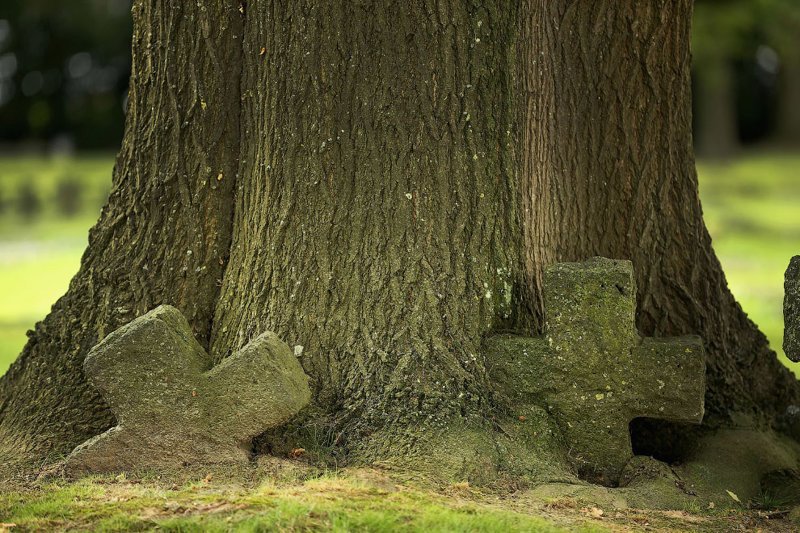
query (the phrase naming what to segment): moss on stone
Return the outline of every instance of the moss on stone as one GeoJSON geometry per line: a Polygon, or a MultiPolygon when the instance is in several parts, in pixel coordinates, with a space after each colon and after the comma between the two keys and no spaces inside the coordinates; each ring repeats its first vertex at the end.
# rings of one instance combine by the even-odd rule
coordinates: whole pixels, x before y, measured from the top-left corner
{"type": "Polygon", "coordinates": [[[702,420],[705,385],[705,368],[702,342],[697,336],[669,339],[641,339],[635,329],[635,287],[631,262],[596,258],[586,262],[557,264],[548,268],[545,275],[545,301],[546,325],[544,336],[539,338],[501,335],[488,338],[485,348],[488,369],[500,396],[512,410],[520,405],[538,404],[554,417],[567,442],[569,459],[582,476],[607,484],[616,484],[623,468],[633,455],[628,425],[633,418],[646,417],[698,423],[702,420]]]}
{"type": "Polygon", "coordinates": [[[266,333],[256,338],[235,354],[213,367],[210,357],[194,338],[191,328],[179,310],[169,306],[161,306],[115,331],[92,349],[84,364],[87,377],[102,394],[117,417],[117,425],[77,447],[67,459],[65,466],[68,472],[76,474],[126,471],[179,466],[189,464],[248,463],[250,456],[252,438],[267,429],[283,424],[309,403],[311,395],[306,376],[290,348],[272,333],[266,333]]]}

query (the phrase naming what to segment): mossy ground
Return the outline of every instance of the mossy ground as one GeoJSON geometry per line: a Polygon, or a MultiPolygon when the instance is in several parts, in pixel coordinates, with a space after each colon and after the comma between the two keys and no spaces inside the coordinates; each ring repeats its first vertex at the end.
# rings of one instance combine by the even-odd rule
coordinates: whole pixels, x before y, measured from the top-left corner
{"type": "Polygon", "coordinates": [[[728,531],[739,530],[792,531],[796,526],[781,513],[745,509],[649,511],[625,507],[623,500],[611,497],[604,500],[592,486],[562,486],[557,496],[535,489],[500,493],[463,483],[437,484],[376,469],[351,469],[328,471],[303,468],[285,468],[280,476],[271,475],[245,483],[198,476],[178,485],[157,478],[95,477],[72,483],[64,481],[35,483],[0,493],[0,531],[86,530],[107,531],[156,529],[170,531],[453,531],[631,531],[646,530],[675,531],[728,531]]]}

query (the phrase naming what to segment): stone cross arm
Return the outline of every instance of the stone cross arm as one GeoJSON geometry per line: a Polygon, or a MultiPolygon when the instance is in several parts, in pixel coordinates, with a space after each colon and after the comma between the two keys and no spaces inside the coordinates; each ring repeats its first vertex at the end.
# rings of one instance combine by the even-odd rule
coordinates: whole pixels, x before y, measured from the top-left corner
{"type": "Polygon", "coordinates": [[[178,466],[189,463],[213,463],[248,461],[250,442],[254,436],[288,421],[311,400],[307,377],[290,348],[272,333],[265,333],[212,369],[211,358],[195,339],[188,323],[178,310],[169,306],[161,306],[112,333],[92,349],[84,364],[86,377],[101,393],[117,419],[117,426],[79,446],[66,460],[67,472],[104,472],[143,469],[166,465],[178,466]]]}
{"type": "Polygon", "coordinates": [[[641,339],[635,329],[635,288],[631,262],[597,258],[583,263],[557,264],[547,269],[545,275],[545,335],[538,338],[505,335],[492,337],[486,343],[487,364],[491,376],[499,391],[511,405],[539,404],[547,408],[556,419],[570,448],[570,456],[579,473],[591,479],[609,484],[615,484],[623,468],[633,455],[629,431],[630,420],[640,416],[681,422],[700,423],[704,413],[705,369],[703,344],[700,338],[641,339]]]}
{"type": "Polygon", "coordinates": [[[252,341],[233,356],[227,358],[205,374],[205,389],[213,394],[213,407],[208,414],[215,430],[222,432],[236,432],[235,438],[248,441],[268,428],[277,427],[291,419],[310,399],[307,377],[302,370],[292,350],[272,332],[267,332],[252,341]],[[237,418],[237,423],[231,427],[230,418],[237,418]]]}

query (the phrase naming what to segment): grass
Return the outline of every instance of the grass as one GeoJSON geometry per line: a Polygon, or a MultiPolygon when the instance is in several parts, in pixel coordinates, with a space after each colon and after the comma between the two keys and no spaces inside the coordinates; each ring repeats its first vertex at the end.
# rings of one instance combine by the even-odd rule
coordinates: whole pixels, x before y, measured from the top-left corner
{"type": "MultiPolygon", "coordinates": [[[[96,219],[103,199],[109,188],[113,157],[106,154],[64,159],[42,159],[25,156],[0,158],[0,197],[5,208],[0,215],[0,375],[13,361],[26,341],[25,332],[46,315],[53,302],[64,293],[73,274],[77,271],[80,257],[86,245],[87,231],[96,219]],[[57,214],[53,199],[58,181],[66,177],[73,177],[84,182],[84,208],[77,216],[65,219],[57,214]],[[42,211],[30,221],[14,211],[15,197],[23,181],[32,181],[42,201],[42,211]]],[[[786,359],[781,350],[783,329],[782,303],[783,295],[783,274],[791,255],[800,254],[800,218],[796,214],[800,199],[800,154],[765,154],[752,154],[729,163],[700,163],[698,167],[701,191],[708,226],[714,240],[715,249],[725,269],[731,288],[745,310],[766,334],[784,362],[800,376],[800,371],[786,359]]]]}
{"type": "Polygon", "coordinates": [[[20,352],[26,341],[26,331],[45,316],[54,302],[65,293],[71,278],[78,268],[81,255],[87,244],[88,230],[96,220],[110,186],[113,156],[105,153],[71,158],[56,158],[46,159],[28,156],[0,158],[0,221],[0,375],[4,373],[20,352]],[[69,178],[79,180],[83,185],[83,208],[74,217],[59,216],[54,198],[59,181],[69,178]],[[40,208],[38,212],[26,216],[18,210],[20,189],[25,182],[32,183],[39,199],[40,208]]]}
{"type": "Polygon", "coordinates": [[[307,532],[311,531],[428,532],[588,532],[645,530],[721,532],[735,530],[792,531],[795,523],[787,520],[774,520],[767,514],[749,509],[703,510],[644,510],[615,505],[608,501],[600,509],[590,495],[545,501],[526,490],[510,493],[499,493],[474,487],[467,483],[439,484],[395,477],[386,472],[372,469],[349,469],[332,472],[304,475],[291,479],[277,474],[247,485],[200,479],[176,485],[157,479],[128,479],[124,476],[87,478],[73,483],[62,481],[38,483],[0,493],[0,531],[50,531],[125,531],[158,530],[180,532],[265,531],[307,532]]]}
{"type": "MultiPolygon", "coordinates": [[[[472,497],[396,484],[377,474],[371,473],[366,476],[331,474],[314,479],[289,483],[263,482],[253,487],[199,481],[171,487],[157,482],[130,482],[123,477],[86,479],[75,483],[53,483],[0,495],[0,522],[15,525],[14,530],[85,530],[102,531],[158,529],[166,531],[197,532],[232,531],[469,531],[511,531],[556,532],[568,530],[555,520],[513,510],[505,506],[472,497]]],[[[605,529],[578,515],[570,531],[601,531],[605,529]]]]}

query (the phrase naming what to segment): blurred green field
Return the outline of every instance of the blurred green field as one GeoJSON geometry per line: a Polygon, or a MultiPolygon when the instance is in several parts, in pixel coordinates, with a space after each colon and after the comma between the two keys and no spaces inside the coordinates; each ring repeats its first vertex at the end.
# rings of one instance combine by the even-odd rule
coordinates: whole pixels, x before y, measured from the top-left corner
{"type": "Polygon", "coordinates": [[[72,276],[78,269],[80,258],[87,243],[88,229],[96,220],[110,188],[113,154],[96,154],[76,158],[0,157],[0,375],[4,373],[20,352],[26,341],[26,331],[45,316],[54,302],[65,292],[72,276]],[[58,184],[66,181],[74,181],[82,184],[77,212],[68,217],[60,213],[57,198],[58,184]],[[31,185],[37,199],[33,208],[29,204],[24,208],[20,198],[26,183],[31,185]]]}
{"type": "Polygon", "coordinates": [[[698,167],[701,198],[703,202],[706,223],[712,236],[715,250],[725,270],[730,287],[745,311],[767,336],[782,361],[800,377],[800,364],[789,362],[782,350],[783,334],[783,317],[784,273],[792,256],[800,254],[800,215],[797,207],[800,203],[800,154],[764,154],[751,155],[726,164],[701,162],[698,167]]]}
{"type": "MultiPolygon", "coordinates": [[[[0,157],[0,375],[13,362],[26,340],[25,332],[45,316],[56,299],[66,291],[70,278],[77,270],[80,258],[87,241],[87,231],[96,219],[109,188],[113,156],[102,154],[68,158],[0,157]],[[80,181],[82,188],[80,210],[69,218],[58,213],[57,186],[68,178],[80,181]],[[23,183],[32,183],[41,208],[34,214],[20,212],[19,194],[23,183]]],[[[800,216],[796,213],[800,200],[800,154],[763,154],[750,155],[729,163],[699,163],[701,193],[708,226],[714,239],[715,248],[726,271],[731,288],[748,314],[763,330],[782,359],[800,376],[800,364],[790,364],[781,351],[783,328],[782,304],[784,271],[792,255],[800,254],[800,216]]]]}

